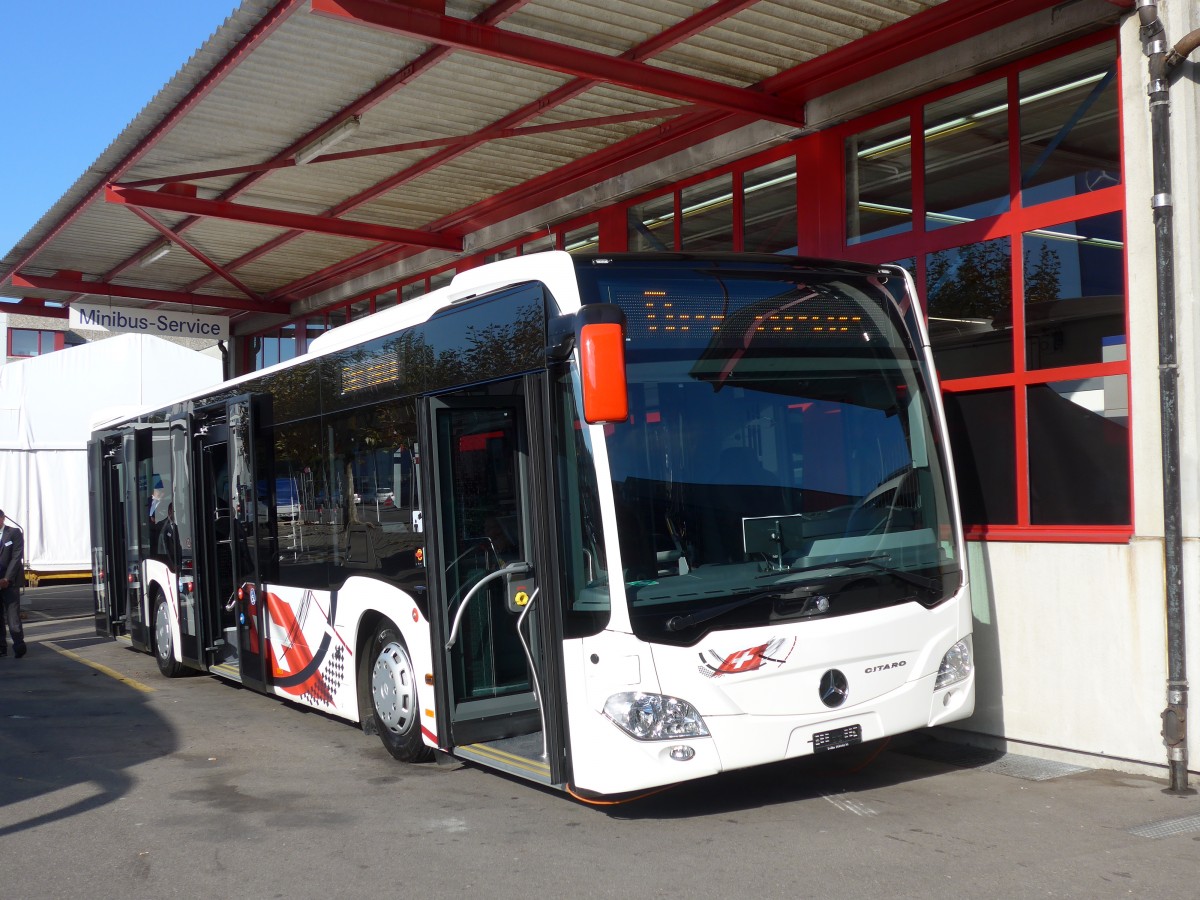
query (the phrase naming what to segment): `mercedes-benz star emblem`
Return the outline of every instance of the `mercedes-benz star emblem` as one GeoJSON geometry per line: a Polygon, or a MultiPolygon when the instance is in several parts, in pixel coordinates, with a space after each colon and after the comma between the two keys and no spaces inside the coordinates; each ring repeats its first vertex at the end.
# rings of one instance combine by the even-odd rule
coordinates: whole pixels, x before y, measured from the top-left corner
{"type": "Polygon", "coordinates": [[[828,707],[837,707],[844,703],[848,695],[848,682],[844,674],[840,670],[832,669],[823,674],[819,683],[819,695],[822,702],[828,707]]]}

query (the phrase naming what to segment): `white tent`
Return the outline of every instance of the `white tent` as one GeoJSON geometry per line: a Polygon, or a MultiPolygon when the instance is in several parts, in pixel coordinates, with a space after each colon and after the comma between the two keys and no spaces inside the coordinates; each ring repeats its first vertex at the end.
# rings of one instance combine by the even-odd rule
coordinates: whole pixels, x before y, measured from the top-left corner
{"type": "Polygon", "coordinates": [[[97,413],[117,407],[150,408],[168,403],[222,380],[221,360],[149,335],[124,334],[0,367],[0,509],[24,530],[26,567],[37,573],[90,572],[90,526],[88,502],[86,442],[97,413]]]}

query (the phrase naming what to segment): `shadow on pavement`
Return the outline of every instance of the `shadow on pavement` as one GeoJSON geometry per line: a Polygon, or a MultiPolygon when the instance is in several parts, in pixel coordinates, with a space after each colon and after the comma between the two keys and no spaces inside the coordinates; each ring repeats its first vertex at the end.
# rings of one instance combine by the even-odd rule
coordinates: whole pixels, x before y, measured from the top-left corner
{"type": "Polygon", "coordinates": [[[119,799],[128,792],[134,782],[127,770],[140,763],[176,751],[179,741],[173,728],[147,705],[144,694],[44,645],[27,632],[29,652],[22,660],[10,655],[0,660],[0,759],[4,768],[0,780],[0,837],[87,812],[119,799]]]}
{"type": "Polygon", "coordinates": [[[754,768],[733,771],[624,798],[613,804],[597,804],[598,809],[617,819],[674,819],[743,811],[816,798],[853,794],[937,776],[957,768],[977,768],[1004,755],[994,751],[984,751],[940,741],[920,731],[832,752],[796,758],[754,768]]]}

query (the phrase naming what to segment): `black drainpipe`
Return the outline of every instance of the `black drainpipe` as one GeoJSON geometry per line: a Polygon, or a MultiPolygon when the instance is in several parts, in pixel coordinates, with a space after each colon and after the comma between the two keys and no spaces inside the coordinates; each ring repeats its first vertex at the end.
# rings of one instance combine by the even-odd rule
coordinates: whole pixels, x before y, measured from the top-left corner
{"type": "Polygon", "coordinates": [[[1162,715],[1162,737],[1167,750],[1170,793],[1189,793],[1187,729],[1188,687],[1186,667],[1180,471],[1180,437],[1178,421],[1178,368],[1176,348],[1176,298],[1173,250],[1173,204],[1171,180],[1169,74],[1200,42],[1200,29],[1194,31],[1168,52],[1164,28],[1153,0],[1137,0],[1143,48],[1149,60],[1149,106],[1152,133],[1153,213],[1155,228],[1163,486],[1167,637],[1167,706],[1162,715]]]}

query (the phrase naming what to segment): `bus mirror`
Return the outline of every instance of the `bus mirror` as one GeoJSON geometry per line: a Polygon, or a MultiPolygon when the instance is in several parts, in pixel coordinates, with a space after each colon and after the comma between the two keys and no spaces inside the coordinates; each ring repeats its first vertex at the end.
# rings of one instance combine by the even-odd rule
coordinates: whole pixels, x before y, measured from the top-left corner
{"type": "Polygon", "coordinates": [[[621,422],[628,418],[628,398],[624,352],[624,330],[621,322],[594,322],[581,325],[579,340],[580,362],[584,419],[589,424],[621,422]]]}

